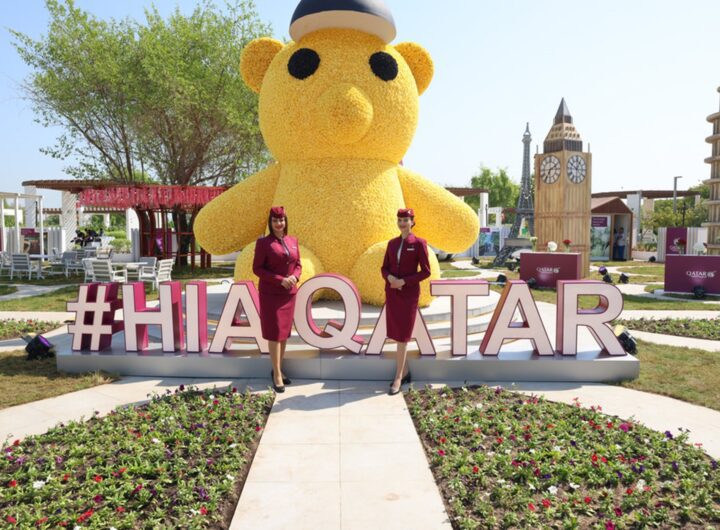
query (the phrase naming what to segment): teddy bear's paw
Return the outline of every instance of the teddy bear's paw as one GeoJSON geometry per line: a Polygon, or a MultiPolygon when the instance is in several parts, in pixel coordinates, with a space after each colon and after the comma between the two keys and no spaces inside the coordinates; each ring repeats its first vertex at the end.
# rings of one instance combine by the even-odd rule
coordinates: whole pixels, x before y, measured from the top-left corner
{"type": "MultiPolygon", "coordinates": [[[[381,269],[387,245],[387,241],[377,243],[371,247],[359,257],[350,273],[350,278],[357,287],[363,302],[378,306],[385,305],[385,281],[381,273],[381,269]]],[[[434,298],[430,295],[429,280],[421,282],[421,291],[419,305],[426,308],[434,298]]],[[[431,270],[431,279],[439,279],[441,274],[437,259],[434,253],[430,253],[429,258],[431,270]]]]}
{"type": "MultiPolygon", "coordinates": [[[[250,280],[254,282],[257,287],[259,278],[254,274],[253,269],[254,254],[255,242],[244,248],[236,260],[234,276],[235,281],[250,280]]],[[[302,267],[302,270],[299,285],[301,285],[310,278],[324,272],[324,268],[318,257],[309,249],[299,244],[302,267]]],[[[319,298],[323,294],[319,292],[314,296],[314,300],[319,298]]]]}

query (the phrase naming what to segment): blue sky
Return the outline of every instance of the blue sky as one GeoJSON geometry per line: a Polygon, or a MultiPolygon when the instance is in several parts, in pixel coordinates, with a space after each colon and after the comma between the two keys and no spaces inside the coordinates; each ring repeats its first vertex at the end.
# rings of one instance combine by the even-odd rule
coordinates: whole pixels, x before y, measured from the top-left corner
{"type": "MultiPolygon", "coordinates": [[[[431,52],[437,69],[434,81],[421,100],[420,124],[413,144],[405,159],[406,166],[443,185],[466,185],[481,165],[506,168],[519,181],[522,159],[522,136],[526,122],[530,122],[534,150],[548,132],[561,97],[565,97],[580,134],[593,151],[593,190],[672,189],[672,176],[683,175],[678,186],[683,189],[709,177],[709,168],[703,161],[711,152],[704,139],[712,132],[705,116],[718,110],[720,38],[717,32],[720,4],[717,0],[696,0],[682,3],[670,0],[619,0],[591,1],[535,0],[386,0],[399,27],[396,42],[417,41],[431,52]]],[[[58,131],[36,125],[30,105],[20,99],[18,85],[29,72],[12,47],[7,27],[38,37],[47,29],[47,18],[43,0],[1,1],[0,6],[0,191],[17,191],[23,179],[68,178],[63,172],[64,163],[40,154],[39,148],[52,144],[58,131]]],[[[77,5],[102,18],[127,16],[141,20],[150,0],[126,0],[112,3],[101,0],[76,0],[77,5]]],[[[260,17],[272,24],[276,38],[288,38],[288,23],[298,0],[255,0],[260,17]]],[[[155,0],[161,13],[168,13],[178,5],[187,12],[197,3],[193,0],[155,0]]],[[[59,194],[49,194],[49,206],[59,206],[59,194]]]]}

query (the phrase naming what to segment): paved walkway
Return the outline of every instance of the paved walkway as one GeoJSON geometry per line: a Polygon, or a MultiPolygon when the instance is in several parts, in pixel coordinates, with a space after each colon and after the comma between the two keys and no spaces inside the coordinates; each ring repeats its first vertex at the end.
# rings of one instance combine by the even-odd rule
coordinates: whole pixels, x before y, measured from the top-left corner
{"type": "Polygon", "coordinates": [[[637,339],[656,344],[682,347],[693,348],[714,352],[720,352],[720,340],[710,340],[668,335],[634,330],[629,326],[633,336],[637,339]]]}
{"type": "Polygon", "coordinates": [[[264,530],[292,528],[358,530],[387,528],[442,529],[451,527],[421,444],[402,396],[387,396],[387,382],[322,381],[287,386],[286,393],[278,395],[234,516],[231,529],[260,528],[264,530]]]}
{"type": "Polygon", "coordinates": [[[6,285],[18,288],[16,292],[0,296],[0,301],[4,301],[43,295],[72,285],[73,284],[55,285],[49,285],[51,286],[44,285],[22,284],[18,283],[4,284],[0,281],[0,285],[6,285]]]}

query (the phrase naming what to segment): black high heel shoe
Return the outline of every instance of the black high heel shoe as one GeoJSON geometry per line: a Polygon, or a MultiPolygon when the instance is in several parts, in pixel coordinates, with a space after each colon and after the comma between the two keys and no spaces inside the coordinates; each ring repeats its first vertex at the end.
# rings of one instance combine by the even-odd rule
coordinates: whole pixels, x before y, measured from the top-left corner
{"type": "MultiPolygon", "coordinates": [[[[283,377],[283,382],[285,385],[289,385],[293,383],[292,382],[291,379],[284,376],[283,377]]],[[[274,370],[271,370],[271,378],[274,382],[274,370]]]]}

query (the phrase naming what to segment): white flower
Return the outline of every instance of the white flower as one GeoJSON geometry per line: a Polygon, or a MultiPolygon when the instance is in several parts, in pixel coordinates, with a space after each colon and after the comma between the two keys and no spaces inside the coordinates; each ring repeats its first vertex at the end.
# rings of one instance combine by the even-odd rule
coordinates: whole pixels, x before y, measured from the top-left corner
{"type": "Polygon", "coordinates": [[[215,399],[215,395],[214,394],[210,394],[209,397],[210,400],[214,400],[215,399]]]}
{"type": "Polygon", "coordinates": [[[577,489],[581,486],[577,484],[571,482],[569,485],[572,489],[577,489]]]}
{"type": "Polygon", "coordinates": [[[44,481],[37,481],[33,482],[33,488],[36,489],[40,489],[45,486],[46,482],[44,481]]]}
{"type": "Polygon", "coordinates": [[[536,488],[533,484],[529,484],[528,487],[531,491],[535,491],[536,489],[536,488]]]}
{"type": "Polygon", "coordinates": [[[549,252],[554,252],[556,251],[558,247],[557,243],[553,241],[549,241],[547,245],[547,248],[549,252]]]}
{"type": "Polygon", "coordinates": [[[500,484],[504,484],[506,481],[503,479],[499,479],[496,481],[500,484]]]}
{"type": "Polygon", "coordinates": [[[151,442],[157,444],[161,443],[159,439],[155,438],[152,438],[151,442]]]}
{"type": "Polygon", "coordinates": [[[200,513],[199,511],[194,509],[190,509],[190,514],[193,516],[195,516],[199,514],[200,513]]]}
{"type": "Polygon", "coordinates": [[[232,443],[234,444],[229,445],[230,450],[231,449],[237,447],[238,444],[236,443],[232,443]]]}
{"type": "Polygon", "coordinates": [[[646,485],[646,483],[644,479],[640,479],[637,484],[636,487],[636,489],[643,489],[646,485]]]}
{"type": "Polygon", "coordinates": [[[226,477],[227,479],[232,481],[233,479],[234,481],[234,476],[229,474],[227,474],[226,477]]]}
{"type": "Polygon", "coordinates": [[[556,495],[558,491],[558,489],[557,487],[553,485],[548,488],[548,492],[552,495],[556,495]]]}
{"type": "Polygon", "coordinates": [[[533,454],[536,452],[535,449],[530,449],[529,452],[533,454]]]}
{"type": "MultiPolygon", "coordinates": [[[[478,402],[478,403],[475,404],[475,408],[480,409],[484,408],[483,407],[483,404],[478,402]]],[[[477,424],[476,425],[477,427],[477,424]]]]}
{"type": "Polygon", "coordinates": [[[553,450],[558,452],[562,451],[562,447],[558,446],[554,446],[553,449],[553,450]]]}

